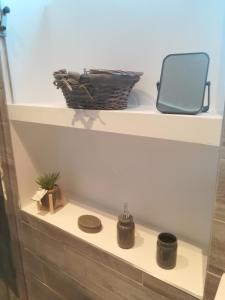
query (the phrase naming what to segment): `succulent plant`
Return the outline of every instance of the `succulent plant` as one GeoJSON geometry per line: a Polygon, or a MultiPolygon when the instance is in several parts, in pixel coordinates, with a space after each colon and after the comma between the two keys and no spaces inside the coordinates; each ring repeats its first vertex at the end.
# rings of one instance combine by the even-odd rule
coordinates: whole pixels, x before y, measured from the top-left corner
{"type": "Polygon", "coordinates": [[[42,175],[37,178],[35,182],[43,189],[48,190],[52,190],[55,184],[59,177],[60,173],[61,172],[54,172],[50,173],[47,173],[42,175]]]}

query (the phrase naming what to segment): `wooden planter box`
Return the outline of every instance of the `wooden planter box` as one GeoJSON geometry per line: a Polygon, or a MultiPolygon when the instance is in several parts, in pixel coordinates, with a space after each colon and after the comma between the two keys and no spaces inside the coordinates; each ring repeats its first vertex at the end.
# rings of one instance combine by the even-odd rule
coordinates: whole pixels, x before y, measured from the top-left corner
{"type": "Polygon", "coordinates": [[[38,202],[38,210],[42,210],[42,209],[50,211],[50,213],[54,213],[55,210],[59,207],[63,206],[64,204],[64,202],[61,190],[58,185],[55,185],[53,189],[48,191],[46,195],[38,202]]]}

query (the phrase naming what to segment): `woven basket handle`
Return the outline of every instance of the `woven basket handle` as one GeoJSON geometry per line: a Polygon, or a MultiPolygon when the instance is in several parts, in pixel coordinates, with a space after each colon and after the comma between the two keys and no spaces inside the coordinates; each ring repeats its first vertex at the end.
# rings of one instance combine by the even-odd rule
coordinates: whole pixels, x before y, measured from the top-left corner
{"type": "Polygon", "coordinates": [[[62,88],[60,87],[65,86],[71,93],[73,90],[73,86],[75,86],[79,88],[84,90],[90,99],[90,100],[94,101],[94,99],[90,93],[86,85],[85,84],[81,84],[79,80],[80,80],[80,73],[70,72],[67,73],[65,69],[64,69],[53,73],[54,77],[55,77],[54,84],[57,88],[62,88]]]}
{"type": "Polygon", "coordinates": [[[92,101],[96,100],[93,98],[85,84],[81,84],[79,83],[78,87],[84,89],[87,94],[92,101]]]}

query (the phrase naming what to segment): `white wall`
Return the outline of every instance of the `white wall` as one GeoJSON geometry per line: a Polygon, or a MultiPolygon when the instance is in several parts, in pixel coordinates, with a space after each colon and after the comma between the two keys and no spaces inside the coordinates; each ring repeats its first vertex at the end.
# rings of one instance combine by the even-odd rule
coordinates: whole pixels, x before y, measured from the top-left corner
{"type": "MultiPolygon", "coordinates": [[[[63,104],[64,100],[63,96],[52,84],[52,72],[63,67],[81,72],[83,68],[114,68],[141,71],[146,73],[136,87],[136,101],[143,103],[153,103],[156,96],[155,84],[159,78],[162,59],[169,53],[179,52],[206,51],[211,57],[209,78],[212,82],[212,111],[219,111],[223,107],[224,93],[223,85],[224,67],[222,63],[222,44],[225,4],[224,0],[108,0],[44,0],[40,1],[20,0],[6,0],[11,9],[7,41],[15,100],[17,103],[24,102],[63,104]]],[[[46,170],[59,169],[62,173],[61,184],[67,193],[80,196],[88,201],[112,210],[118,212],[124,201],[129,202],[131,210],[136,218],[165,230],[173,231],[180,236],[205,246],[209,240],[212,206],[214,198],[218,152],[216,147],[187,143],[181,143],[162,140],[83,131],[54,127],[15,123],[14,133],[13,137],[21,200],[31,195],[35,187],[34,182],[35,176],[46,170]]]]}
{"type": "Polygon", "coordinates": [[[220,86],[224,83],[218,80],[221,73],[223,27],[224,23],[225,1],[221,0],[115,0],[108,1],[102,0],[44,0],[40,1],[20,0],[4,0],[11,8],[11,13],[9,17],[8,35],[7,39],[10,64],[12,75],[15,99],[16,102],[64,103],[63,95],[52,86],[52,72],[60,68],[66,68],[82,72],[83,68],[113,68],[144,71],[145,75],[136,87],[139,91],[135,93],[136,100],[149,103],[156,98],[156,89],[155,84],[159,79],[162,59],[169,53],[200,51],[205,51],[210,55],[211,59],[209,78],[212,82],[212,101],[211,110],[222,110],[225,91],[220,92],[220,86]]]}

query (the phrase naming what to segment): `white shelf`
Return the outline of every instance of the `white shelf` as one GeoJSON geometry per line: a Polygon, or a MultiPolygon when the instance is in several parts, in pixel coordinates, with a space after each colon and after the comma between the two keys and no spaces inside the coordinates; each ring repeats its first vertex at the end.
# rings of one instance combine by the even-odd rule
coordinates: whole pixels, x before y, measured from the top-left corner
{"type": "Polygon", "coordinates": [[[74,128],[130,135],[177,141],[195,143],[215,146],[219,146],[220,140],[220,133],[222,121],[222,115],[207,113],[191,116],[192,115],[169,115],[160,113],[147,107],[141,106],[138,108],[131,108],[120,111],[75,110],[64,107],[56,107],[21,104],[8,104],[9,118],[13,121],[18,121],[74,128]]]}
{"type": "Polygon", "coordinates": [[[94,209],[84,205],[79,202],[69,202],[60,210],[54,214],[44,213],[37,211],[36,203],[31,202],[26,206],[22,210],[34,216],[60,228],[65,231],[78,237],[128,262],[147,273],[196,297],[202,300],[207,258],[203,254],[202,249],[182,241],[178,241],[178,253],[177,264],[175,268],[171,270],[165,270],[158,267],[155,260],[156,246],[157,236],[159,232],[144,227],[136,224],[136,239],[134,248],[127,250],[119,248],[117,244],[116,231],[116,226],[117,218],[113,215],[94,209]],[[100,233],[94,234],[90,234],[83,232],[76,226],[78,217],[83,214],[92,214],[100,218],[103,225],[103,229],[100,233]]]}

